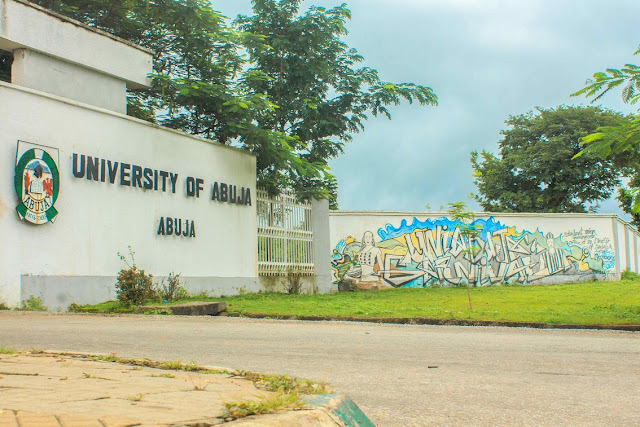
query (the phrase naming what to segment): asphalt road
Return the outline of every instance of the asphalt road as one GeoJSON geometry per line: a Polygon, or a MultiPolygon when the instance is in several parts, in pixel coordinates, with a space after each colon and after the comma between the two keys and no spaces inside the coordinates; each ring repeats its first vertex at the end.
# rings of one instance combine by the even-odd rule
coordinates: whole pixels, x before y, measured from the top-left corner
{"type": "Polygon", "coordinates": [[[181,360],[248,370],[285,373],[328,382],[339,391],[349,394],[378,426],[448,425],[640,425],[640,332],[545,330],[474,327],[387,325],[339,322],[307,322],[194,317],[132,316],[101,316],[0,312],[0,345],[26,348],[107,353],[114,352],[121,356],[148,357],[158,360],[181,360]]]}

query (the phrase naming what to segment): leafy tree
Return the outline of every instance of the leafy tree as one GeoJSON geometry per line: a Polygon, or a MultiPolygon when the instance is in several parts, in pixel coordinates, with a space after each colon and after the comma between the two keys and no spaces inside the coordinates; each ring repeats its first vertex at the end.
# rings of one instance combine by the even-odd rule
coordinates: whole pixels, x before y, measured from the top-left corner
{"type": "Polygon", "coordinates": [[[431,89],[409,83],[395,84],[382,81],[375,70],[367,67],[355,68],[364,59],[342,41],[350,14],[345,5],[330,9],[314,7],[299,16],[300,0],[254,0],[254,16],[239,18],[235,29],[204,0],[37,0],[41,5],[156,51],[152,87],[148,90],[134,90],[129,93],[128,114],[226,144],[238,146],[257,154],[259,183],[273,193],[285,188],[293,188],[301,198],[336,195],[337,185],[327,166],[327,161],[342,152],[343,144],[351,139],[353,133],[363,130],[368,114],[390,116],[388,107],[404,101],[436,106],[437,98],[431,89]]]}
{"type": "MultiPolygon", "coordinates": [[[[399,104],[403,101],[416,102],[422,105],[437,105],[437,97],[430,88],[410,83],[393,83],[382,81],[375,69],[360,65],[365,59],[354,49],[349,47],[342,39],[347,33],[346,25],[352,14],[345,4],[329,9],[314,6],[300,14],[300,0],[252,0],[254,16],[240,16],[237,21],[240,30],[265,36],[265,45],[248,46],[252,71],[268,77],[248,82],[253,92],[267,96],[278,106],[274,114],[259,114],[257,118],[260,128],[269,129],[290,137],[289,142],[301,158],[326,172],[328,160],[342,153],[344,143],[350,141],[354,133],[362,131],[369,115],[391,117],[388,107],[399,104]]],[[[292,187],[300,194],[307,196],[323,190],[332,190],[332,178],[331,174],[310,175],[298,170],[284,168],[276,164],[264,165],[260,155],[262,181],[274,189],[284,184],[292,187]]]]}
{"type": "MultiPolygon", "coordinates": [[[[582,139],[582,143],[586,145],[583,150],[576,155],[576,159],[584,155],[595,154],[603,158],[611,158],[625,169],[625,175],[630,178],[627,188],[620,188],[618,194],[618,199],[623,210],[632,215],[633,221],[636,226],[640,226],[640,167],[639,163],[640,143],[640,115],[635,115],[610,125],[600,127],[582,139]]],[[[623,68],[617,69],[612,68],[594,74],[592,79],[587,80],[585,87],[570,96],[578,96],[583,95],[591,99],[592,103],[599,100],[607,93],[616,88],[621,88],[622,101],[633,105],[640,101],[640,67],[632,64],[626,64],[623,68]]],[[[640,55],[640,48],[633,54],[640,55]]]]}
{"type": "Polygon", "coordinates": [[[626,119],[620,114],[596,107],[568,107],[564,106],[553,109],[541,109],[516,116],[510,116],[505,123],[510,127],[500,133],[504,137],[499,142],[499,156],[486,151],[470,153],[478,194],[476,198],[484,210],[496,212],[585,212],[596,207],[598,202],[607,199],[619,182],[619,170],[610,159],[602,159],[594,153],[588,153],[572,161],[573,157],[581,151],[580,140],[600,127],[614,125],[626,119]]]}

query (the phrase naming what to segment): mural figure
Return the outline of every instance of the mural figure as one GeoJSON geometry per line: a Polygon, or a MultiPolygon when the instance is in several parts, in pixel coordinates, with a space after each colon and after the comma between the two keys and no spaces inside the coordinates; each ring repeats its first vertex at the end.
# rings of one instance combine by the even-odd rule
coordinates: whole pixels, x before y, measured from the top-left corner
{"type": "Polygon", "coordinates": [[[370,230],[363,234],[361,249],[357,256],[357,260],[358,264],[354,264],[346,273],[346,276],[350,279],[359,282],[374,282],[379,283],[380,279],[376,271],[375,267],[378,266],[378,271],[382,269],[383,264],[382,257],[382,253],[380,249],[376,247],[373,234],[370,230]]]}
{"type": "Polygon", "coordinates": [[[479,237],[468,239],[461,235],[456,222],[446,218],[420,221],[415,217],[410,225],[404,219],[399,227],[388,224],[377,232],[381,242],[376,243],[372,231],[365,232],[360,243],[350,236],[338,242],[333,252],[332,265],[335,283],[348,282],[359,288],[366,289],[381,287],[422,287],[434,285],[456,285],[467,282],[483,286],[498,283],[532,283],[549,281],[549,277],[556,275],[566,276],[567,280],[603,279],[616,266],[610,239],[596,236],[595,230],[575,230],[556,236],[551,233],[544,234],[539,230],[532,232],[525,230],[518,232],[515,227],[506,226],[492,218],[476,220],[473,224],[481,230],[479,237]],[[475,251],[467,251],[472,246],[475,251]]]}

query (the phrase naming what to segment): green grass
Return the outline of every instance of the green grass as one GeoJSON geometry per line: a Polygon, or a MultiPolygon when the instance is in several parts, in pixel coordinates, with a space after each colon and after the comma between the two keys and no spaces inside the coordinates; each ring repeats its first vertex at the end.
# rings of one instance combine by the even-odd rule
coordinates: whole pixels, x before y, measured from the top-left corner
{"type": "MultiPolygon", "coordinates": [[[[466,287],[456,287],[413,289],[399,289],[329,294],[297,295],[265,293],[216,298],[200,295],[173,302],[167,305],[193,301],[225,300],[228,313],[253,314],[263,314],[275,317],[279,315],[370,318],[414,318],[418,317],[440,319],[505,321],[595,325],[640,324],[640,282],[637,278],[615,282],[595,282],[542,286],[496,286],[471,289],[474,311],[469,311],[466,287]]],[[[97,305],[71,306],[70,311],[93,313],[131,313],[136,309],[115,301],[109,301],[97,305]]]]}
{"type": "Polygon", "coordinates": [[[413,318],[420,317],[442,319],[478,320],[575,324],[640,324],[640,281],[600,282],[543,286],[496,286],[471,289],[474,311],[469,311],[466,287],[382,290],[376,291],[307,295],[269,294],[248,294],[223,298],[227,303],[227,311],[231,313],[251,314],[311,316],[396,318],[413,318]]]}

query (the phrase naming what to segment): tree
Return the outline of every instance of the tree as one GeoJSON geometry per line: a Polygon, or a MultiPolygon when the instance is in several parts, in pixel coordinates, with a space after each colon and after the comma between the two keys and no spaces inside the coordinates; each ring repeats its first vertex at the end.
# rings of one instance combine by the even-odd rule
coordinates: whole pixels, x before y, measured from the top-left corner
{"type": "MultiPolygon", "coordinates": [[[[577,160],[582,155],[595,154],[603,158],[612,158],[614,162],[626,168],[625,176],[630,178],[628,188],[619,188],[618,199],[623,210],[631,215],[636,226],[640,226],[640,219],[638,215],[640,211],[640,168],[638,160],[640,160],[640,115],[634,115],[625,120],[621,120],[614,124],[600,127],[582,139],[584,149],[575,156],[577,160]]],[[[632,64],[626,64],[622,69],[611,68],[594,74],[592,79],[587,80],[585,87],[570,96],[578,96],[583,95],[588,98],[592,98],[591,103],[596,102],[609,92],[615,88],[622,87],[622,101],[633,105],[640,101],[640,67],[632,64]]],[[[640,48],[633,54],[640,55],[640,48]]]]}
{"type": "Polygon", "coordinates": [[[252,70],[268,78],[250,81],[249,85],[255,93],[265,95],[278,106],[274,114],[259,114],[257,118],[260,127],[287,135],[290,143],[301,158],[327,171],[320,176],[302,174],[297,170],[287,169],[275,164],[262,168],[262,183],[268,183],[270,188],[276,188],[285,183],[302,195],[309,196],[324,190],[330,190],[332,177],[328,172],[327,161],[342,153],[344,144],[352,139],[353,134],[363,130],[368,115],[391,117],[388,107],[405,101],[422,105],[437,105],[437,97],[430,88],[410,83],[393,83],[382,81],[376,70],[365,66],[357,67],[365,59],[344,42],[343,38],[347,33],[346,25],[352,14],[345,4],[329,9],[313,6],[303,14],[299,11],[301,0],[253,0],[253,16],[240,16],[237,21],[240,30],[265,36],[265,45],[253,45],[248,48],[252,70]]]}
{"type": "Polygon", "coordinates": [[[254,17],[240,17],[236,29],[204,0],[38,0],[41,5],[156,51],[151,90],[134,90],[129,92],[128,114],[196,135],[243,148],[256,154],[259,184],[274,194],[285,188],[295,189],[300,198],[326,197],[337,192],[337,185],[328,168],[328,160],[338,155],[353,133],[363,130],[367,114],[390,116],[387,107],[403,100],[435,106],[437,98],[430,88],[407,83],[398,85],[381,81],[376,71],[368,67],[354,68],[364,59],[342,41],[350,14],[345,5],[329,10],[313,7],[306,13],[298,15],[300,0],[254,0],[254,17]]]}
{"type": "MultiPolygon", "coordinates": [[[[480,260],[476,256],[480,249],[474,245],[475,241],[480,236],[480,227],[472,223],[474,213],[468,210],[465,202],[454,202],[448,204],[448,214],[449,218],[457,222],[455,227],[460,230],[460,234],[465,242],[467,243],[467,247],[462,251],[466,256],[470,264],[476,268],[471,271],[476,271],[476,281],[479,281],[479,276],[477,266],[480,260]]],[[[472,301],[470,291],[470,280],[466,280],[466,284],[470,311],[473,311],[472,301]]]]}
{"type": "Polygon", "coordinates": [[[572,161],[573,157],[581,151],[580,140],[601,126],[613,125],[625,119],[621,114],[595,107],[573,107],[564,106],[553,109],[541,109],[516,116],[510,116],[506,123],[510,128],[501,131],[502,139],[498,142],[499,153],[498,157],[486,151],[470,153],[474,171],[475,181],[479,194],[475,197],[484,210],[496,212],[585,212],[596,207],[598,202],[609,198],[612,191],[619,183],[619,170],[611,161],[590,153],[572,161]]]}

